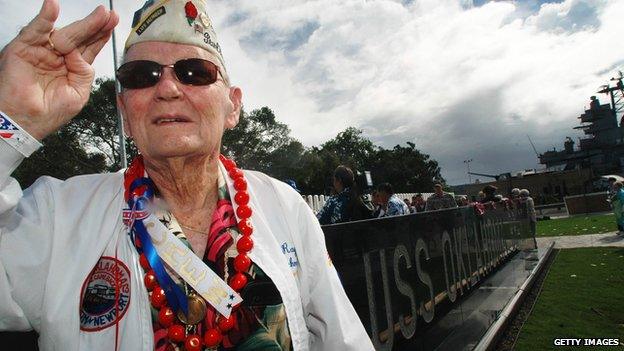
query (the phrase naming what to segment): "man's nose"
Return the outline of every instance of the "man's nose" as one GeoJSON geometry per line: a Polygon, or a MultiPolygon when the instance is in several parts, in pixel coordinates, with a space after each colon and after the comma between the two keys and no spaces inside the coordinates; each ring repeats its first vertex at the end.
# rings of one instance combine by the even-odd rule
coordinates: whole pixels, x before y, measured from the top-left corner
{"type": "Polygon", "coordinates": [[[180,98],[182,94],[182,90],[180,88],[180,83],[175,74],[172,67],[163,67],[163,71],[161,75],[160,79],[156,87],[157,91],[156,98],[160,100],[168,100],[180,98]]]}

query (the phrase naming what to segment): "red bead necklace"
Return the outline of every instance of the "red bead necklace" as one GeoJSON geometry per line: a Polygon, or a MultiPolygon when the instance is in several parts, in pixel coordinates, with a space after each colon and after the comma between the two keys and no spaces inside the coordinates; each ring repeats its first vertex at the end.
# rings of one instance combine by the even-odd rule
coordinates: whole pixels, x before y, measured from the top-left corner
{"type": "MultiPolygon", "coordinates": [[[[213,349],[218,347],[221,343],[225,334],[237,326],[237,322],[234,312],[229,318],[219,315],[216,319],[216,328],[210,328],[205,333],[187,334],[187,328],[178,321],[175,313],[167,304],[165,292],[158,284],[155,275],[143,253],[139,258],[140,264],[146,272],[144,279],[145,286],[150,293],[150,299],[152,306],[158,310],[158,320],[161,326],[167,329],[167,336],[170,342],[184,345],[185,351],[201,351],[203,346],[213,349]]],[[[236,213],[239,221],[237,225],[241,235],[236,244],[238,254],[234,260],[234,268],[236,272],[228,281],[229,286],[239,293],[244,288],[248,281],[246,273],[250,267],[252,262],[247,254],[252,250],[254,244],[252,239],[253,227],[249,219],[253,212],[249,204],[250,197],[247,191],[247,183],[242,172],[233,161],[220,154],[220,159],[231,180],[236,191],[234,201],[238,206],[236,213]]],[[[136,247],[141,247],[139,242],[136,247]]],[[[239,306],[235,306],[233,311],[239,306]]]]}

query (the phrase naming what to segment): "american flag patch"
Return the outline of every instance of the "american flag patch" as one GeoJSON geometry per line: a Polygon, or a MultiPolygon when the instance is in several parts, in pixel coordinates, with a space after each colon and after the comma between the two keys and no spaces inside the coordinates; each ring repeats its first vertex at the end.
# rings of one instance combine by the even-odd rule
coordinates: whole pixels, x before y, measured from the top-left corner
{"type": "Polygon", "coordinates": [[[7,139],[17,138],[19,141],[19,137],[21,133],[19,133],[19,129],[10,121],[6,118],[0,117],[0,137],[7,139]]]}
{"type": "Polygon", "coordinates": [[[23,130],[13,121],[7,115],[0,111],[0,138],[10,145],[13,148],[27,158],[35,151],[42,146],[40,142],[23,130]]]}

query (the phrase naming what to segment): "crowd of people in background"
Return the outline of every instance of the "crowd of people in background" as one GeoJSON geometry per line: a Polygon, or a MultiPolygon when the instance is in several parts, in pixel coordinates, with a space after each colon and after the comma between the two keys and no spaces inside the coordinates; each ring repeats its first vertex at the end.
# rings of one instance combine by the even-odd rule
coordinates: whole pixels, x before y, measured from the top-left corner
{"type": "Polygon", "coordinates": [[[445,191],[442,183],[434,183],[433,192],[425,199],[422,193],[417,193],[410,199],[406,198],[402,199],[398,197],[390,183],[383,183],[373,190],[370,196],[360,193],[356,183],[353,171],[348,167],[341,165],[336,168],[333,177],[333,195],[328,198],[321,209],[317,212],[317,217],[322,225],[374,218],[378,218],[432,211],[473,205],[477,203],[495,208],[497,203],[512,209],[526,206],[531,224],[532,233],[535,233],[536,223],[536,214],[534,202],[528,189],[512,189],[509,199],[497,193],[497,187],[487,184],[479,193],[478,197],[471,200],[465,195],[456,196],[445,191]]]}

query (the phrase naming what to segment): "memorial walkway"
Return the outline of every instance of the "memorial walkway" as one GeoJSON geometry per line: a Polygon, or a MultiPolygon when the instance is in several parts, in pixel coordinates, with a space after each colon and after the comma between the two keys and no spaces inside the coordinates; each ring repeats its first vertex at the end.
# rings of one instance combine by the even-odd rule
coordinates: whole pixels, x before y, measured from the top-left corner
{"type": "Polygon", "coordinates": [[[555,243],[554,249],[576,248],[589,247],[604,247],[608,246],[615,247],[624,247],[624,235],[618,235],[617,232],[611,232],[609,233],[572,236],[537,237],[538,247],[548,247],[551,243],[555,243]]]}

